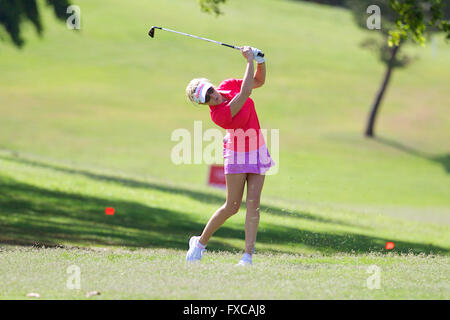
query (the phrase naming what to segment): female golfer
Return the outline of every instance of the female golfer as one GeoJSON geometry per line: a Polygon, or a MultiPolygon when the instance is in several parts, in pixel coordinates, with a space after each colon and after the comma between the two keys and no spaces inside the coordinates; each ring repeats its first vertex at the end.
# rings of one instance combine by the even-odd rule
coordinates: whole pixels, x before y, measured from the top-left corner
{"type": "Polygon", "coordinates": [[[247,61],[245,74],[243,79],[225,79],[216,89],[206,78],[193,79],[186,88],[186,94],[191,101],[200,105],[209,105],[211,117],[214,123],[228,131],[224,139],[224,171],[226,178],[226,202],[210,218],[201,235],[192,237],[189,241],[189,249],[186,256],[186,261],[196,261],[200,260],[211,236],[224,222],[238,211],[241,204],[245,182],[247,182],[245,233],[245,252],[238,265],[251,265],[254,248],[260,216],[260,198],[266,172],[274,163],[270,156],[261,131],[254,103],[249,97],[252,93],[252,89],[260,87],[264,84],[266,72],[265,59],[257,55],[258,49],[246,46],[241,49],[242,54],[247,61]],[[254,59],[257,63],[257,69],[254,73],[254,59]]]}

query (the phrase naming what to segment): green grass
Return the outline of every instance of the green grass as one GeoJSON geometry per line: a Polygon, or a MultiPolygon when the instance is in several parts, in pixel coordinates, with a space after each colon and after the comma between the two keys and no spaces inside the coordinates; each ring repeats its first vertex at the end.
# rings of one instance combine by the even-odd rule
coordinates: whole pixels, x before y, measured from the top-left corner
{"type": "MultiPolygon", "coordinates": [[[[2,234],[0,239],[30,243],[37,241],[45,244],[138,246],[185,248],[188,237],[202,230],[207,219],[225,200],[224,195],[216,192],[207,192],[175,185],[167,185],[155,180],[143,180],[136,177],[119,176],[85,169],[66,167],[29,158],[11,155],[4,152],[0,154],[0,163],[4,171],[0,177],[2,234]],[[106,207],[114,207],[117,213],[113,218],[104,214],[106,207]]],[[[326,253],[345,252],[365,253],[370,251],[383,252],[386,240],[395,241],[399,253],[438,253],[447,254],[449,250],[448,226],[434,222],[412,221],[387,215],[367,214],[345,209],[314,206],[295,207],[263,199],[261,207],[262,218],[258,240],[258,249],[275,252],[322,252],[326,253]]],[[[216,234],[210,245],[212,249],[238,250],[243,247],[245,200],[239,215],[234,216],[216,234]]]]}
{"type": "Polygon", "coordinates": [[[244,207],[217,232],[209,244],[207,255],[199,266],[190,267],[185,264],[184,257],[189,237],[202,229],[209,216],[225,200],[222,194],[164,184],[159,181],[65,166],[38,159],[2,152],[0,156],[0,165],[4,170],[0,177],[0,230],[0,240],[4,245],[0,247],[0,284],[5,290],[0,293],[0,298],[24,299],[27,293],[37,291],[42,298],[55,299],[67,298],[82,299],[88,291],[101,291],[101,295],[94,298],[111,299],[121,298],[176,299],[236,298],[249,299],[388,299],[410,298],[415,299],[448,299],[449,234],[447,225],[342,209],[313,206],[296,209],[269,201],[263,201],[261,208],[262,217],[257,242],[254,267],[250,270],[241,270],[233,267],[242,253],[243,239],[244,207]],[[82,269],[82,289],[70,291],[64,287],[68,276],[64,270],[73,263],[82,269]],[[381,268],[381,289],[371,290],[367,288],[367,269],[371,264],[381,268]],[[393,241],[396,246],[392,253],[384,249],[385,241],[393,241]],[[107,216],[104,212],[106,207],[115,207],[115,216],[107,216]],[[243,290],[235,284],[243,281],[248,284],[243,290]],[[225,280],[218,286],[214,284],[225,275],[225,280]]]}
{"type": "Polygon", "coordinates": [[[358,29],[347,11],[288,1],[229,1],[224,8],[225,15],[218,18],[201,13],[195,1],[135,1],[131,4],[113,0],[107,7],[88,1],[79,1],[83,16],[81,32],[74,33],[55,21],[47,10],[45,18],[46,33],[43,39],[36,38],[31,28],[26,34],[28,42],[24,50],[18,50],[5,43],[0,43],[0,147],[47,156],[59,160],[117,170],[200,186],[204,184],[207,165],[174,166],[168,160],[174,143],[170,139],[172,131],[181,127],[192,131],[194,120],[202,120],[204,129],[215,127],[207,110],[193,108],[184,95],[185,86],[193,77],[206,76],[216,83],[227,77],[243,77],[245,63],[239,52],[201,41],[161,31],[153,40],[146,35],[150,25],[163,25],[227,42],[259,46],[266,52],[268,73],[266,85],[253,93],[262,127],[280,129],[280,170],[265,187],[265,195],[314,202],[369,205],[450,206],[447,183],[450,117],[447,109],[450,60],[450,49],[440,40],[437,58],[432,57],[431,48],[407,47],[407,51],[418,58],[409,68],[395,71],[376,127],[382,140],[368,141],[361,137],[367,113],[385,68],[371,52],[359,47],[361,40],[377,34],[358,29]],[[269,15],[271,23],[262,23],[269,15]]]}
{"type": "Polygon", "coordinates": [[[363,256],[335,255],[333,259],[313,258],[302,255],[257,254],[255,258],[256,264],[250,269],[235,267],[237,255],[225,252],[215,252],[207,254],[201,264],[193,266],[185,264],[179,251],[164,249],[112,250],[77,249],[25,248],[8,247],[1,250],[0,281],[3,287],[0,298],[25,299],[26,294],[32,292],[40,294],[40,299],[86,299],[86,292],[97,291],[101,294],[88,299],[405,299],[449,299],[448,273],[444,270],[450,267],[448,259],[438,256],[423,256],[390,254],[386,256],[373,254],[363,256]],[[70,275],[66,269],[74,264],[80,268],[80,289],[69,290],[66,285],[70,275]],[[380,289],[371,289],[367,288],[368,268],[376,264],[380,269],[380,289]]]}
{"type": "Polygon", "coordinates": [[[272,0],[228,1],[220,18],[202,14],[196,1],[110,1],[108,7],[88,0],[77,2],[82,11],[82,29],[78,34],[68,30],[46,11],[44,15],[45,35],[40,40],[28,25],[25,33],[28,44],[21,50],[0,41],[0,298],[22,299],[33,290],[48,298],[84,298],[87,291],[102,291],[100,298],[225,298],[262,299],[341,298],[352,299],[449,298],[450,202],[449,111],[450,49],[440,36],[438,55],[433,57],[431,47],[405,47],[407,53],[417,58],[411,66],[395,71],[377,122],[378,139],[368,140],[361,137],[368,109],[385,69],[373,54],[359,47],[359,42],[375,33],[358,29],[347,11],[304,3],[272,0]],[[175,165],[170,162],[171,134],[177,128],[193,129],[194,120],[202,120],[204,130],[214,127],[207,110],[193,108],[183,95],[188,80],[202,75],[217,83],[228,77],[242,77],[245,66],[239,52],[172,34],[159,32],[153,40],[145,34],[151,25],[159,25],[235,44],[259,46],[266,53],[268,73],[265,86],[252,92],[262,127],[280,129],[279,173],[267,177],[262,196],[261,214],[254,268],[250,271],[233,268],[243,251],[245,206],[215,234],[208,246],[209,251],[199,268],[208,281],[199,283],[194,270],[183,263],[188,237],[200,233],[209,217],[225,201],[225,193],[205,187],[207,165],[175,165]],[[73,263],[82,267],[82,291],[66,291],[66,267],[73,263]],[[365,286],[367,266],[374,264],[381,268],[381,290],[370,290],[365,286]],[[392,253],[384,250],[386,240],[397,244],[392,253]],[[105,206],[116,208],[115,216],[104,215],[105,206]],[[236,288],[244,280],[246,289],[236,288]]]}

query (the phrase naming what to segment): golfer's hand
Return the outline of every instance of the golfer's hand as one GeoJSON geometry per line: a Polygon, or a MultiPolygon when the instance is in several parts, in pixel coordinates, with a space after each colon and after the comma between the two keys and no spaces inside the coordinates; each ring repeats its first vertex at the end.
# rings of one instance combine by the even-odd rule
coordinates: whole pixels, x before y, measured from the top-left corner
{"type": "Polygon", "coordinates": [[[247,46],[243,46],[242,48],[241,46],[241,51],[244,57],[248,62],[252,62],[254,59],[254,55],[252,50],[251,47],[247,46]]]}
{"type": "Polygon", "coordinates": [[[254,55],[254,59],[258,64],[263,63],[265,62],[265,58],[261,56],[258,55],[258,53],[262,53],[262,51],[256,48],[252,47],[251,48],[251,49],[254,55]]]}

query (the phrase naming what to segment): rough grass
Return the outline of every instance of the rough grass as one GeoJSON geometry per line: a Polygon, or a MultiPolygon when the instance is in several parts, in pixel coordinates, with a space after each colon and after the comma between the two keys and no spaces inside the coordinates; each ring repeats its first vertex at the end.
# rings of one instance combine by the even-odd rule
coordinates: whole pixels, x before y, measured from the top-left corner
{"type": "Polygon", "coordinates": [[[86,293],[97,290],[101,294],[88,299],[406,299],[448,299],[450,290],[448,277],[449,259],[445,257],[425,255],[373,254],[358,255],[340,254],[329,258],[313,255],[286,255],[262,253],[255,254],[255,263],[250,269],[234,266],[241,256],[227,252],[207,252],[201,264],[188,265],[183,261],[184,251],[163,249],[141,249],[135,250],[115,249],[43,248],[3,247],[0,252],[0,281],[2,288],[0,298],[25,299],[26,294],[31,292],[40,293],[40,299],[86,299],[86,293]],[[72,273],[67,273],[67,268],[74,265],[80,268],[80,289],[67,289],[67,283],[72,273]],[[369,267],[374,265],[379,268],[380,288],[368,288],[369,267]]]}

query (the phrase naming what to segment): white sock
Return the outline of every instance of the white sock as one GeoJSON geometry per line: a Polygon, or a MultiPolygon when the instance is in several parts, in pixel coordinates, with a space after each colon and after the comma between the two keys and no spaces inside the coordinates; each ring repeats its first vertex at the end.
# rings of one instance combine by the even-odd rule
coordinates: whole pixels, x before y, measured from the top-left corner
{"type": "Polygon", "coordinates": [[[199,248],[204,250],[206,247],[206,245],[201,244],[200,241],[197,241],[197,247],[199,247],[199,248]]]}

